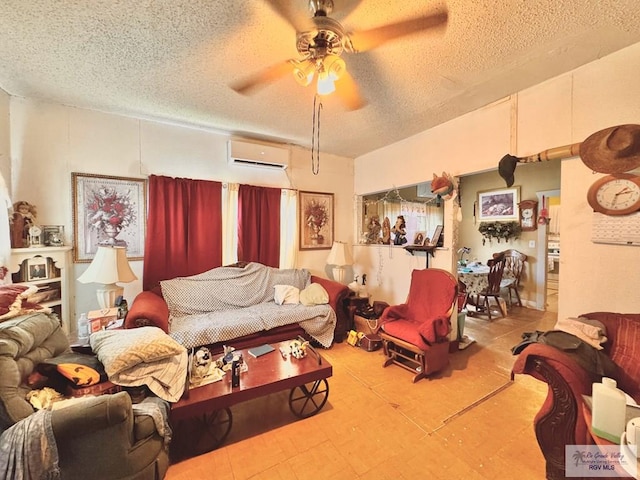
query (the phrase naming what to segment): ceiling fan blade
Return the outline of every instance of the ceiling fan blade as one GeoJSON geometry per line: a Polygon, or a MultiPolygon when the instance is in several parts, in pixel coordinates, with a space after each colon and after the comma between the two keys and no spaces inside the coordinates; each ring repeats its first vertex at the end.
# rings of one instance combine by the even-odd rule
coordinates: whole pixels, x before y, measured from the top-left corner
{"type": "Polygon", "coordinates": [[[344,72],[340,79],[335,82],[336,88],[336,93],[348,110],[357,110],[364,107],[367,103],[360,94],[358,86],[349,72],[344,72]]]}
{"type": "Polygon", "coordinates": [[[390,41],[412,34],[446,24],[448,17],[447,11],[411,19],[363,31],[351,33],[349,35],[354,51],[359,52],[370,50],[390,41]]]}
{"type": "Polygon", "coordinates": [[[291,0],[266,0],[273,10],[277,13],[293,27],[298,32],[303,32],[311,30],[313,28],[313,24],[310,18],[301,16],[302,15],[296,13],[295,9],[291,5],[291,0]]]}
{"type": "Polygon", "coordinates": [[[248,95],[252,94],[292,72],[291,60],[286,61],[273,65],[255,74],[230,84],[230,88],[239,93],[244,95],[248,95]]]}

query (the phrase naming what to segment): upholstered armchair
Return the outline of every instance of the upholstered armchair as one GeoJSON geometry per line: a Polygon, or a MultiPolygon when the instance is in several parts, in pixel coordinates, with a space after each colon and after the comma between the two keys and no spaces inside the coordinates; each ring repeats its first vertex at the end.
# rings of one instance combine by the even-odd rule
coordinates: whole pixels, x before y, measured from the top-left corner
{"type": "Polygon", "coordinates": [[[565,351],[543,343],[532,343],[524,348],[517,358],[512,369],[512,374],[527,374],[548,384],[548,394],[533,422],[538,443],[546,461],[546,479],[565,479],[565,445],[581,445],[589,443],[589,434],[582,407],[582,395],[592,395],[592,382],[600,381],[602,373],[614,377],[619,387],[640,403],[640,319],[640,314],[627,314],[607,312],[598,312],[580,315],[587,318],[600,321],[604,324],[608,341],[603,344],[605,353],[615,365],[616,372],[600,372],[595,367],[588,371],[584,366],[584,361],[577,351],[565,351]]]}
{"type": "Polygon", "coordinates": [[[70,352],[69,343],[56,316],[43,313],[30,313],[0,322],[0,433],[0,467],[6,468],[9,451],[17,463],[10,465],[7,478],[16,478],[17,472],[26,469],[25,465],[55,469],[56,459],[61,479],[163,479],[168,467],[168,453],[164,440],[150,415],[134,415],[131,398],[126,391],[73,401],[66,407],[52,411],[42,410],[36,412],[26,398],[38,364],[53,357],[70,352]],[[36,449],[40,451],[41,459],[25,458],[31,451],[27,450],[23,456],[15,453],[15,445],[20,438],[38,439],[36,449]]]}
{"type": "Polygon", "coordinates": [[[395,364],[415,373],[413,382],[445,368],[449,362],[449,343],[448,336],[451,330],[451,316],[457,314],[458,281],[450,272],[440,269],[430,268],[423,270],[413,270],[408,298],[404,304],[391,306],[385,309],[380,319],[379,334],[383,340],[384,353],[387,358],[383,366],[395,364]]]}

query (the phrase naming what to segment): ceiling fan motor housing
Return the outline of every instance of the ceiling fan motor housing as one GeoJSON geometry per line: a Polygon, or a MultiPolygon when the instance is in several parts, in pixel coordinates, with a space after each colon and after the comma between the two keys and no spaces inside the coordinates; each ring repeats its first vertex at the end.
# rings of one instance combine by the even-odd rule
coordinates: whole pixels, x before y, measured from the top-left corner
{"type": "Polygon", "coordinates": [[[313,21],[316,28],[312,30],[298,33],[296,47],[301,56],[307,57],[314,60],[323,58],[327,55],[335,55],[340,56],[344,49],[344,43],[345,33],[341,24],[332,18],[321,16],[315,16],[313,21]]]}

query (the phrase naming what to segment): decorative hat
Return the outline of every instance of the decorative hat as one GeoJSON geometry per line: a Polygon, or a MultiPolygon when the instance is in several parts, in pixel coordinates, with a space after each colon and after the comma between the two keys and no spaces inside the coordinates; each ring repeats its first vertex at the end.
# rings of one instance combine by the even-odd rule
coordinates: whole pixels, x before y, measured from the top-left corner
{"type": "Polygon", "coordinates": [[[588,137],[580,146],[580,155],[584,164],[596,172],[609,174],[626,172],[640,167],[640,125],[627,124],[608,128],[595,133],[588,137]]]}
{"type": "Polygon", "coordinates": [[[505,180],[507,187],[511,187],[514,182],[514,173],[519,159],[517,157],[507,154],[499,162],[498,171],[501,177],[505,180]]]}

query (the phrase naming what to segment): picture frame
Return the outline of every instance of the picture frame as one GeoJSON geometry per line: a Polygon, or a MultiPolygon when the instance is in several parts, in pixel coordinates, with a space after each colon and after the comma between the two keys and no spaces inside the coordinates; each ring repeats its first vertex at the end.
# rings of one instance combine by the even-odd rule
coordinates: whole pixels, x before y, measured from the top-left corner
{"type": "Polygon", "coordinates": [[[36,256],[26,260],[26,281],[30,282],[40,280],[44,280],[49,279],[49,266],[48,262],[46,258],[40,256],[36,256]]]}
{"type": "Polygon", "coordinates": [[[334,238],[334,193],[328,193],[304,191],[299,191],[299,229],[300,235],[299,250],[316,250],[331,249],[334,238]]]}
{"type": "Polygon", "coordinates": [[[42,225],[42,235],[44,242],[45,246],[64,246],[64,225],[42,225]]]}
{"type": "Polygon", "coordinates": [[[425,241],[425,232],[421,231],[417,231],[419,232],[416,232],[413,243],[415,245],[423,245],[425,241]]]}
{"type": "Polygon", "coordinates": [[[74,244],[74,263],[91,263],[99,245],[126,246],[126,255],[129,260],[142,260],[144,256],[144,241],[146,221],[147,179],[98,175],[72,172],[74,244]]]}
{"type": "Polygon", "coordinates": [[[429,245],[432,246],[438,246],[438,243],[441,235],[443,231],[443,225],[437,225],[435,228],[433,235],[431,238],[429,245]]]}
{"type": "Polygon", "coordinates": [[[518,206],[520,194],[520,186],[510,188],[478,191],[477,210],[478,221],[519,221],[519,213],[518,206]]]}

